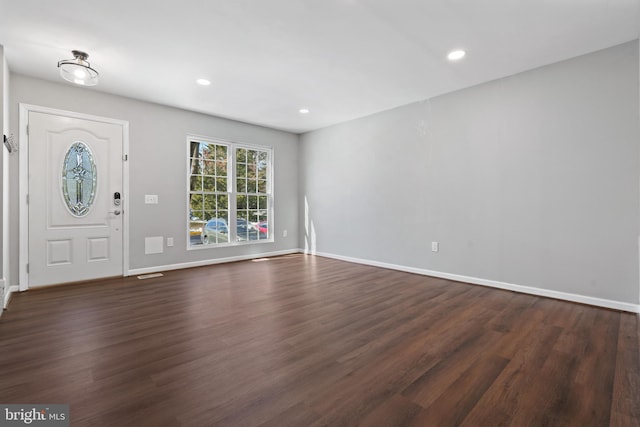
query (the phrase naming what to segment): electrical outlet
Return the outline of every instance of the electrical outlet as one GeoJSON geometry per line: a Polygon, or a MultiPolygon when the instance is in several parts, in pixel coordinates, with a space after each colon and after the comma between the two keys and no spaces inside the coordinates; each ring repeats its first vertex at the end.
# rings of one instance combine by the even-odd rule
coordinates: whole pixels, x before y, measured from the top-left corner
{"type": "Polygon", "coordinates": [[[288,233],[286,229],[284,230],[283,231],[283,237],[287,237],[288,233]]]}
{"type": "Polygon", "coordinates": [[[167,240],[167,245],[168,247],[172,247],[174,244],[174,239],[172,237],[168,237],[167,240]]]}
{"type": "Polygon", "coordinates": [[[439,243],[437,242],[432,242],[431,244],[431,248],[432,252],[438,252],[439,250],[439,243]]]}

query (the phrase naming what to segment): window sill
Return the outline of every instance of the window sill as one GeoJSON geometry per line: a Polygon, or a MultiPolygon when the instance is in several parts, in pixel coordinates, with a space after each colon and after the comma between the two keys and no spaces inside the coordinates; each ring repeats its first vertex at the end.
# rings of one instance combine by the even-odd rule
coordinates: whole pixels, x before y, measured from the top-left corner
{"type": "Polygon", "coordinates": [[[212,244],[204,245],[206,244],[194,245],[188,245],[187,250],[189,251],[193,250],[196,251],[209,249],[222,248],[226,248],[244,246],[248,246],[259,245],[267,243],[274,243],[276,239],[272,238],[267,239],[250,241],[242,241],[226,243],[212,244]]]}

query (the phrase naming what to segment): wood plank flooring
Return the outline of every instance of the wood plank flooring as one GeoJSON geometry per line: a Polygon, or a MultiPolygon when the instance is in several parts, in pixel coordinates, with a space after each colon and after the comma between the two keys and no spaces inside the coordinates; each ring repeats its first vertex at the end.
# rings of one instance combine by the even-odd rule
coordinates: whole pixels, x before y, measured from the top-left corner
{"type": "Polygon", "coordinates": [[[143,280],[131,277],[17,293],[0,320],[0,403],[69,403],[73,426],[627,426],[640,426],[640,353],[637,315],[311,256],[294,255],[264,260],[241,262],[164,273],[165,277],[143,280]]]}

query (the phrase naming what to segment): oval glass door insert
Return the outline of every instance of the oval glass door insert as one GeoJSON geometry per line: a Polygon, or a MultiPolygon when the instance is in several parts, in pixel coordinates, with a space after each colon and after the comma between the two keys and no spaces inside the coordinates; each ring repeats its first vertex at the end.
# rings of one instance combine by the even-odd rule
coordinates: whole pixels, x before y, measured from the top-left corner
{"type": "Polygon", "coordinates": [[[89,211],[94,201],[97,182],[97,171],[93,156],[88,146],[82,142],[78,141],[73,143],[67,152],[64,161],[62,173],[62,190],[65,202],[69,210],[74,216],[79,217],[85,216],[89,211]]]}

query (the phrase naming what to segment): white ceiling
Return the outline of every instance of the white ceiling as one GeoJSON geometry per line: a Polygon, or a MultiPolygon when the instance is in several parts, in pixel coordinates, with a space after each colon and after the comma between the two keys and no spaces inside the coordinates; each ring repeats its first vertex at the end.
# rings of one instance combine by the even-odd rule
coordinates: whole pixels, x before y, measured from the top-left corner
{"type": "Polygon", "coordinates": [[[640,0],[179,0],[0,0],[0,38],[11,71],[58,82],[57,60],[71,58],[71,49],[88,51],[90,63],[102,74],[99,86],[85,90],[97,90],[295,132],[305,132],[427,98],[636,39],[640,28],[640,0]],[[445,55],[454,48],[464,48],[468,56],[456,63],[449,62],[445,55]],[[208,88],[196,85],[197,77],[213,81],[208,88]],[[303,116],[297,111],[306,106],[312,113],[303,116]]]}

